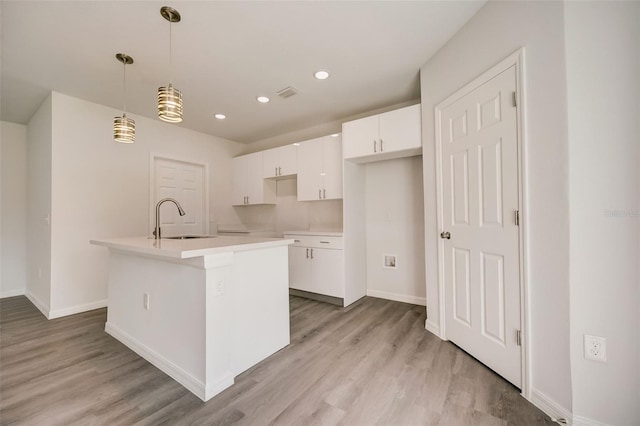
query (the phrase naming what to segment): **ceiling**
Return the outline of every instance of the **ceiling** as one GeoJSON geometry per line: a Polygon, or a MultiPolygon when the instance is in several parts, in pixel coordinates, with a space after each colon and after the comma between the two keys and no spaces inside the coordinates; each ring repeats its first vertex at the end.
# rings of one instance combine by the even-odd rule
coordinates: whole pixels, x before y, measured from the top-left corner
{"type": "Polygon", "coordinates": [[[135,62],[127,67],[127,111],[156,119],[156,89],[169,83],[169,23],[160,16],[160,7],[170,5],[180,12],[182,21],[173,25],[173,85],[182,91],[184,99],[184,120],[181,126],[239,142],[248,143],[419,98],[419,68],[484,5],[484,1],[251,1],[1,1],[1,120],[26,124],[51,90],[118,109],[123,108],[122,64],[115,59],[115,53],[122,52],[134,57],[135,62]],[[289,85],[299,92],[294,96],[283,100],[275,93],[289,85]],[[320,68],[331,72],[329,80],[316,80],[312,74],[320,68]],[[258,95],[270,96],[271,102],[262,105],[255,100],[258,95]],[[215,113],[226,114],[226,120],[212,118],[215,113]]]}

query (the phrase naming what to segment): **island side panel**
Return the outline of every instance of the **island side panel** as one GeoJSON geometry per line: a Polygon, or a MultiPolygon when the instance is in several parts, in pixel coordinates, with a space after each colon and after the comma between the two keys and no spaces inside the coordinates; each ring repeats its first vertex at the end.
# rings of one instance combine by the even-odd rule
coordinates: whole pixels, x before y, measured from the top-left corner
{"type": "Polygon", "coordinates": [[[244,371],[286,346],[290,343],[288,271],[288,245],[270,248],[235,252],[232,266],[233,298],[233,314],[234,332],[232,337],[233,353],[232,365],[236,375],[244,371]]]}
{"type": "Polygon", "coordinates": [[[108,309],[106,331],[173,378],[201,398],[205,399],[205,349],[206,271],[193,266],[111,250],[109,264],[108,309]],[[144,293],[149,295],[148,309],[144,307],[144,293]]]}

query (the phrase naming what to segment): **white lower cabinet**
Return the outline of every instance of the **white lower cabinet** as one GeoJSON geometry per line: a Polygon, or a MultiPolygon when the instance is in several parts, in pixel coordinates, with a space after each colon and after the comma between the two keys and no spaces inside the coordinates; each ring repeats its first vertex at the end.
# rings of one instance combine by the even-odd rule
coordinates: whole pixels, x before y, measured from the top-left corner
{"type": "Polygon", "coordinates": [[[289,247],[289,285],[291,289],[343,299],[345,298],[344,261],[342,246],[342,237],[337,237],[285,234],[285,238],[294,239],[295,243],[289,247]]]}

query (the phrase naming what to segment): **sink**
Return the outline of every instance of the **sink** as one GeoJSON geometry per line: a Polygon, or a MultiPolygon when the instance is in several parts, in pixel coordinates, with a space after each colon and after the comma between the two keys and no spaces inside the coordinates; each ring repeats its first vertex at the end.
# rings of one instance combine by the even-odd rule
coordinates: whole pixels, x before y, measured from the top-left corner
{"type": "Polygon", "coordinates": [[[167,239],[182,240],[189,239],[208,238],[217,238],[214,236],[208,236],[188,235],[184,235],[182,236],[177,236],[167,237],[163,237],[163,239],[167,239]]]}

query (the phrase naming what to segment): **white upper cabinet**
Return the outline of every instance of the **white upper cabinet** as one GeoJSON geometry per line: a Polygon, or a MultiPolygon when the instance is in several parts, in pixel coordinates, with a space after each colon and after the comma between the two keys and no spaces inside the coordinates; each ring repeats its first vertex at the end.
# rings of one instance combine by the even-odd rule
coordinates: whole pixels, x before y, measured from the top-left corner
{"type": "Polygon", "coordinates": [[[357,162],[375,161],[421,154],[421,111],[419,104],[380,114],[344,123],[342,129],[344,158],[357,162]]]}
{"type": "Polygon", "coordinates": [[[263,178],[276,178],[294,175],[297,173],[297,146],[292,144],[263,151],[263,161],[264,165],[263,170],[263,178]]]}
{"type": "Polygon", "coordinates": [[[255,153],[233,158],[233,206],[260,204],[276,204],[276,182],[272,180],[265,180],[263,176],[263,152],[255,153]]]}
{"type": "Polygon", "coordinates": [[[333,199],[342,199],[342,145],[340,136],[326,136],[300,143],[298,147],[297,200],[302,201],[307,201],[333,199]]]}

